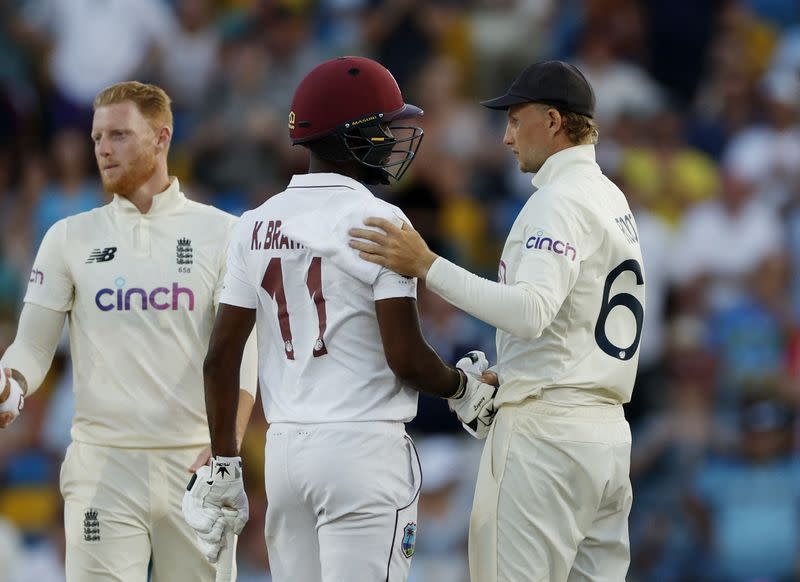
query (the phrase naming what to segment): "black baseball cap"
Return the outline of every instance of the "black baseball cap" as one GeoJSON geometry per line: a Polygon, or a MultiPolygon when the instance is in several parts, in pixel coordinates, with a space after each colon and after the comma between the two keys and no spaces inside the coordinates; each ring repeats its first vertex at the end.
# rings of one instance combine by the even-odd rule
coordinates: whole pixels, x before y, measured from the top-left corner
{"type": "Polygon", "coordinates": [[[594,114],[595,104],[595,97],[592,87],[582,73],[574,66],[562,61],[552,60],[539,62],[529,66],[516,78],[505,95],[481,102],[484,107],[500,110],[506,110],[513,105],[533,102],[546,104],[592,118],[594,114]]]}

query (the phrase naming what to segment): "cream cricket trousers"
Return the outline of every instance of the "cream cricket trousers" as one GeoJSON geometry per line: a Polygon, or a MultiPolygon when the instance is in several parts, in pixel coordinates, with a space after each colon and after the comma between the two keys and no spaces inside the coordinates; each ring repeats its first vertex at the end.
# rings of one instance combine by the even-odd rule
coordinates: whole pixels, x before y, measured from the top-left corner
{"type": "Polygon", "coordinates": [[[533,398],[517,405],[505,405],[500,408],[485,444],[478,475],[469,533],[469,561],[472,582],[624,582],[629,563],[628,517],[633,499],[629,476],[631,434],[621,406],[564,406],[533,398]]]}
{"type": "Polygon", "coordinates": [[[406,582],[416,542],[417,505],[421,483],[420,463],[414,446],[400,422],[338,422],[322,424],[273,423],[267,432],[265,478],[268,507],[266,515],[265,534],[273,582],[406,582]]]}
{"type": "Polygon", "coordinates": [[[190,477],[187,470],[203,447],[168,449],[125,449],[74,442],[68,448],[61,470],[60,485],[65,504],[64,510],[66,546],[66,582],[146,582],[152,557],[152,582],[214,582],[215,569],[197,548],[194,533],[184,521],[181,508],[182,496],[190,477]]]}

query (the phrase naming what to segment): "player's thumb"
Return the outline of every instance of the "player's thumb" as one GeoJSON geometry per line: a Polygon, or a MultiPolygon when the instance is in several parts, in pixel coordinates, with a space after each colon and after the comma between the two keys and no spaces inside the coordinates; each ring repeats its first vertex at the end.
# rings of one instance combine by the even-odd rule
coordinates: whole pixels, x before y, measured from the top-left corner
{"type": "Polygon", "coordinates": [[[203,466],[210,464],[211,454],[211,447],[206,447],[199,453],[197,457],[188,470],[191,473],[195,473],[203,466]]]}
{"type": "Polygon", "coordinates": [[[496,373],[492,371],[484,371],[481,376],[481,381],[487,384],[489,384],[495,387],[499,387],[499,379],[496,373]]]}

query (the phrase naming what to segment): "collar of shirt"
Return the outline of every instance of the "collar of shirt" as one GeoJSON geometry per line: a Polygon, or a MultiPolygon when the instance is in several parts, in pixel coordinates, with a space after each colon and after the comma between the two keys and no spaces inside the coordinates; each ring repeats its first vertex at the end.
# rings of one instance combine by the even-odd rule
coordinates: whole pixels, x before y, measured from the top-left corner
{"type": "Polygon", "coordinates": [[[579,165],[588,166],[595,168],[599,171],[599,167],[596,162],[594,145],[589,144],[569,147],[554,154],[549,157],[532,179],[532,184],[538,189],[555,181],[564,174],[574,172],[579,165]]]}
{"type": "Polygon", "coordinates": [[[290,183],[287,189],[294,188],[333,188],[342,187],[361,192],[370,190],[365,185],[349,177],[335,173],[308,173],[306,174],[297,174],[292,176],[290,183]]]}
{"type": "Polygon", "coordinates": [[[181,192],[179,182],[176,177],[171,177],[169,187],[162,192],[153,196],[152,200],[152,204],[149,210],[146,214],[141,214],[136,206],[126,198],[115,193],[111,204],[116,211],[127,215],[148,216],[153,216],[166,214],[178,208],[184,204],[186,200],[185,195],[181,192]]]}

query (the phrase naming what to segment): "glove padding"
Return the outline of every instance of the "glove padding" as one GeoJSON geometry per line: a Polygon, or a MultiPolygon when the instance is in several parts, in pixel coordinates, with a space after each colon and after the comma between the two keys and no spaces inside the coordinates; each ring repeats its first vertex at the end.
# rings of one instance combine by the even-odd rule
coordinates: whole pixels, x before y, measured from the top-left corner
{"type": "Polygon", "coordinates": [[[481,439],[485,438],[494,419],[496,412],[494,405],[494,398],[497,392],[497,387],[485,383],[480,380],[481,376],[489,367],[487,358],[483,352],[475,350],[468,353],[456,363],[456,367],[465,374],[466,385],[464,392],[460,398],[449,399],[450,408],[456,413],[466,431],[474,437],[481,439]]]}
{"type": "Polygon", "coordinates": [[[201,550],[212,565],[216,562],[224,542],[226,527],[231,527],[237,536],[241,532],[249,517],[249,504],[244,490],[240,457],[213,457],[211,466],[201,466],[190,481],[183,498],[182,509],[185,520],[196,533],[201,550]],[[226,518],[223,509],[233,510],[236,516],[231,519],[226,518]]]}
{"type": "Polygon", "coordinates": [[[481,375],[489,368],[489,363],[484,352],[477,350],[473,350],[464,355],[456,364],[455,367],[480,380],[481,375]]]}

